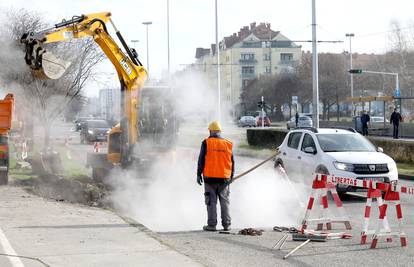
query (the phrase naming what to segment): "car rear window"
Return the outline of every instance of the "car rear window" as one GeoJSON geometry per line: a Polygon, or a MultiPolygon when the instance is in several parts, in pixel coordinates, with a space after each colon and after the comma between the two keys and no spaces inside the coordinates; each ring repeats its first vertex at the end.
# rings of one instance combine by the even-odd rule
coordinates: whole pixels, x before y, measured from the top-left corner
{"type": "Polygon", "coordinates": [[[87,124],[88,122],[88,127],[93,128],[109,128],[109,126],[107,122],[105,121],[88,121],[87,124]]]}
{"type": "Polygon", "coordinates": [[[288,147],[292,148],[297,149],[299,144],[302,133],[300,132],[294,132],[289,135],[288,142],[288,147]]]}

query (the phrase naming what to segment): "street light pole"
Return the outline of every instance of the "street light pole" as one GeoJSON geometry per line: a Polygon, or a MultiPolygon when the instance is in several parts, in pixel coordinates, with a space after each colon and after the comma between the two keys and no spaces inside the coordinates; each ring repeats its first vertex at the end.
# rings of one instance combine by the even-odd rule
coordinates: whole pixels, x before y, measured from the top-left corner
{"type": "Polygon", "coordinates": [[[140,42],[138,41],[140,40],[131,40],[131,41],[133,44],[135,51],[136,49],[136,43],[140,42]]]}
{"type": "Polygon", "coordinates": [[[169,0],[167,0],[167,49],[168,67],[168,80],[170,80],[170,27],[169,22],[170,24],[170,19],[169,12],[170,14],[169,0]]]}
{"type": "Polygon", "coordinates": [[[147,71],[149,77],[150,69],[149,52],[149,45],[148,30],[148,26],[152,24],[152,22],[144,22],[141,24],[146,25],[146,37],[147,53],[147,71]]]}
{"type": "Polygon", "coordinates": [[[216,44],[217,64],[217,77],[218,95],[218,99],[217,116],[219,122],[221,119],[221,88],[220,65],[220,53],[219,48],[218,29],[218,5],[217,0],[215,0],[215,22],[216,44]]]}
{"type": "MultiPolygon", "coordinates": [[[[349,44],[350,62],[350,69],[354,68],[353,67],[352,56],[352,51],[351,38],[355,36],[353,33],[348,33],[344,36],[349,37],[349,44]]],[[[351,97],[355,96],[354,95],[353,84],[353,75],[354,74],[350,73],[350,81],[351,93],[351,97]]],[[[352,114],[355,115],[354,104],[352,101],[352,114]]]]}
{"type": "Polygon", "coordinates": [[[316,9],[315,0],[312,0],[312,74],[313,102],[313,119],[314,127],[319,128],[319,95],[318,74],[318,62],[316,32],[316,9]]]}

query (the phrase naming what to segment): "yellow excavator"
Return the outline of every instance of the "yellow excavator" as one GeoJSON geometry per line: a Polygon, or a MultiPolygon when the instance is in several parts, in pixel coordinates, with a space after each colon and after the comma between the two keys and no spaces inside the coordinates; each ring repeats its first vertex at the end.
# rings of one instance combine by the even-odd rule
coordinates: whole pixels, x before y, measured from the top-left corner
{"type": "Polygon", "coordinates": [[[74,16],[72,19],[63,21],[54,25],[54,27],[38,32],[32,32],[26,33],[22,36],[21,41],[25,46],[25,60],[39,79],[57,79],[63,76],[69,65],[68,63],[56,57],[45,48],[47,44],[66,41],[74,39],[87,38],[92,37],[115,67],[121,86],[121,114],[120,123],[110,130],[108,137],[108,150],[107,154],[101,153],[88,153],[87,161],[87,165],[93,168],[93,179],[100,180],[114,165],[121,165],[123,168],[129,166],[133,160],[133,150],[138,138],[138,117],[139,91],[143,86],[147,78],[147,73],[139,60],[135,49],[129,47],[111,19],[111,13],[105,12],[78,16],[74,16]],[[124,50],[121,49],[113,38],[109,34],[107,27],[108,22],[111,24],[124,50]]]}

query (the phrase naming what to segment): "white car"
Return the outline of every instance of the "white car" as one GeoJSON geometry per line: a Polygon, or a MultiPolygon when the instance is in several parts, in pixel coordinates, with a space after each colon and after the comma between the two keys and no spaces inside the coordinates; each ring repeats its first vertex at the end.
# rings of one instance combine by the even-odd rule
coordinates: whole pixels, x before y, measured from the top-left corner
{"type": "MultiPolygon", "coordinates": [[[[297,127],[312,127],[313,125],[312,119],[308,116],[299,116],[298,121],[298,125],[297,127]]],[[[287,129],[289,130],[292,128],[296,128],[296,121],[295,116],[294,115],[287,123],[287,129]]]]}
{"type": "MultiPolygon", "coordinates": [[[[353,129],[321,129],[310,128],[293,130],[288,133],[279,148],[280,153],[275,161],[275,167],[283,167],[288,175],[294,179],[305,181],[313,178],[313,173],[329,174],[347,178],[366,179],[373,179],[385,182],[398,181],[398,173],[396,164],[394,160],[382,152],[382,148],[377,148],[367,139],[353,129]]],[[[343,193],[349,191],[357,191],[357,188],[346,185],[337,185],[338,193],[343,193]]]]}

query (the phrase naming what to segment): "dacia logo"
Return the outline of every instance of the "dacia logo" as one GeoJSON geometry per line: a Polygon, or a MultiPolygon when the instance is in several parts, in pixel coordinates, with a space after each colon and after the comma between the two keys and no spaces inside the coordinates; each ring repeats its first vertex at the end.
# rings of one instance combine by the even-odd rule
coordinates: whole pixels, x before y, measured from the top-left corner
{"type": "Polygon", "coordinates": [[[375,165],[368,165],[368,166],[370,170],[371,171],[375,171],[376,167],[375,165]]]}

